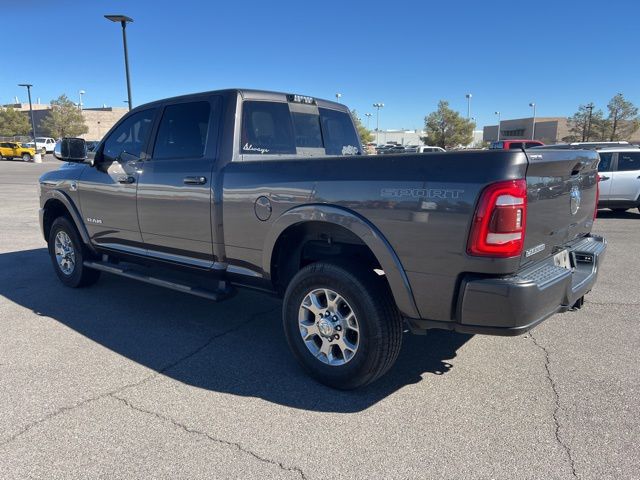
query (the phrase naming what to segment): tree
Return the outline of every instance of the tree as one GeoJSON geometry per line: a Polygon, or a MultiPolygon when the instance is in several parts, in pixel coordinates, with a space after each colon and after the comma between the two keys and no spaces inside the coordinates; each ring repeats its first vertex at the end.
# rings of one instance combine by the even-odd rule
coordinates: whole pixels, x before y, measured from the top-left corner
{"type": "Polygon", "coordinates": [[[589,141],[593,138],[599,140],[599,136],[602,131],[602,123],[604,116],[602,110],[593,110],[594,106],[592,102],[586,105],[580,105],[578,111],[572,116],[568,118],[568,124],[571,135],[562,138],[563,141],[568,142],[589,141]]]}
{"type": "Polygon", "coordinates": [[[367,129],[363,124],[356,111],[352,109],[351,114],[355,123],[358,133],[362,142],[365,143],[371,142],[373,140],[373,136],[370,130],[367,129]]]}
{"type": "Polygon", "coordinates": [[[13,136],[26,135],[30,132],[31,128],[27,115],[22,112],[17,111],[12,108],[8,108],[4,109],[0,109],[0,135],[7,136],[13,136]]]}
{"type": "Polygon", "coordinates": [[[461,117],[459,113],[450,109],[447,101],[441,100],[438,104],[438,109],[425,117],[425,127],[427,135],[421,138],[427,145],[432,145],[444,148],[448,148],[460,146],[465,146],[471,143],[473,139],[473,131],[475,124],[471,120],[461,117]]]}
{"type": "Polygon", "coordinates": [[[638,108],[634,106],[632,102],[628,101],[624,98],[623,94],[619,93],[612,98],[608,104],[609,115],[608,120],[610,124],[609,137],[610,142],[623,139],[629,139],[634,132],[640,128],[640,120],[638,117],[638,108]]]}
{"type": "Polygon", "coordinates": [[[69,137],[75,137],[88,132],[88,128],[85,122],[81,112],[69,98],[64,94],[51,102],[52,111],[43,120],[40,125],[41,129],[54,138],[69,137]]]}

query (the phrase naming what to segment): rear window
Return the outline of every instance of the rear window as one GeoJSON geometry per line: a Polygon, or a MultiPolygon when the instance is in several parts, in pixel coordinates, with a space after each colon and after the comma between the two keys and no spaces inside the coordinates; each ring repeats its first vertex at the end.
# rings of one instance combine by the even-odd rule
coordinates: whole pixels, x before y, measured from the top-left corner
{"type": "Polygon", "coordinates": [[[622,152],[618,154],[618,162],[617,171],[633,171],[640,170],[640,152],[622,152]]]}
{"type": "Polygon", "coordinates": [[[514,142],[509,144],[509,149],[519,149],[523,148],[523,143],[521,142],[514,142]]]}
{"type": "Polygon", "coordinates": [[[296,148],[288,104],[271,102],[249,101],[243,103],[243,121],[241,139],[241,148],[243,154],[296,154],[296,148]]]}
{"type": "Polygon", "coordinates": [[[307,148],[323,148],[323,142],[319,119],[318,115],[305,113],[291,112],[294,126],[296,147],[307,148]]]}
{"type": "Polygon", "coordinates": [[[525,148],[527,148],[536,147],[541,145],[541,143],[537,142],[526,142],[525,144],[525,148]]]}
{"type": "Polygon", "coordinates": [[[599,153],[600,159],[600,161],[598,167],[598,171],[603,172],[610,171],[611,169],[611,165],[612,161],[613,153],[599,153]]]}

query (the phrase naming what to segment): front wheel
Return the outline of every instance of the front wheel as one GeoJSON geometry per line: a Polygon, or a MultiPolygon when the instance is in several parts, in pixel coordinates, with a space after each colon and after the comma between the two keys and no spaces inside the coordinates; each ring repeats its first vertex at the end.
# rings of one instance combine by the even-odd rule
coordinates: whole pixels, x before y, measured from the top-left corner
{"type": "Polygon", "coordinates": [[[91,285],[99,279],[100,271],[85,267],[83,263],[86,255],[85,249],[80,239],[75,227],[67,217],[59,217],[54,221],[50,231],[48,242],[48,247],[51,260],[57,276],[64,285],[75,288],[91,285]]]}
{"type": "Polygon", "coordinates": [[[389,370],[396,360],[400,350],[402,338],[402,320],[387,285],[372,271],[353,266],[347,267],[335,264],[319,262],[307,266],[298,272],[288,286],[283,303],[283,321],[286,338],[295,357],[311,376],[330,387],[341,389],[353,389],[373,382],[389,370]]]}
{"type": "Polygon", "coordinates": [[[22,156],[22,160],[25,162],[27,162],[31,161],[31,155],[28,153],[24,153],[22,156]]]}

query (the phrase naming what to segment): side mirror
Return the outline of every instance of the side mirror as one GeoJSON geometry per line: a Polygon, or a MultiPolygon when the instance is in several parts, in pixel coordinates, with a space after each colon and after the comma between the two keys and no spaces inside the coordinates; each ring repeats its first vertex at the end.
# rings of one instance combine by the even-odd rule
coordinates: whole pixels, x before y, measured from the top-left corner
{"type": "Polygon", "coordinates": [[[84,162],[87,158],[87,149],[85,140],[80,138],[64,138],[58,143],[57,143],[54,149],[54,156],[58,159],[62,161],[80,163],[84,162]]]}

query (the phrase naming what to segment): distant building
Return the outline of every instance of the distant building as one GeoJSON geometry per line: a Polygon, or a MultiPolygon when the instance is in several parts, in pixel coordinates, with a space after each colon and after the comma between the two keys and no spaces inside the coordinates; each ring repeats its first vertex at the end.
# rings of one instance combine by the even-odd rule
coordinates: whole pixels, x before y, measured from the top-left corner
{"type": "MultiPolygon", "coordinates": [[[[88,132],[80,136],[87,140],[100,140],[108,131],[128,110],[126,107],[105,107],[98,108],[83,108],[82,113],[86,124],[88,128],[88,132]]],[[[38,136],[47,136],[40,128],[41,122],[47,116],[51,110],[51,105],[43,104],[33,104],[34,118],[36,125],[36,132],[38,136]]],[[[3,105],[6,108],[12,108],[16,110],[29,113],[29,103],[18,103],[16,104],[3,105]]]]}
{"type": "MultiPolygon", "coordinates": [[[[535,139],[541,141],[546,144],[551,144],[561,142],[564,137],[570,135],[567,117],[540,117],[535,119],[535,139]]],[[[532,139],[533,117],[519,119],[503,120],[500,123],[500,140],[517,139],[532,139]]],[[[498,125],[490,125],[483,128],[483,140],[487,142],[492,142],[497,140],[498,125]]]]}
{"type": "Polygon", "coordinates": [[[420,137],[425,135],[425,132],[420,130],[402,130],[404,129],[397,130],[393,129],[387,130],[381,130],[377,133],[374,128],[372,132],[373,138],[373,142],[380,144],[395,143],[401,145],[422,145],[423,143],[420,139],[420,137]]]}

